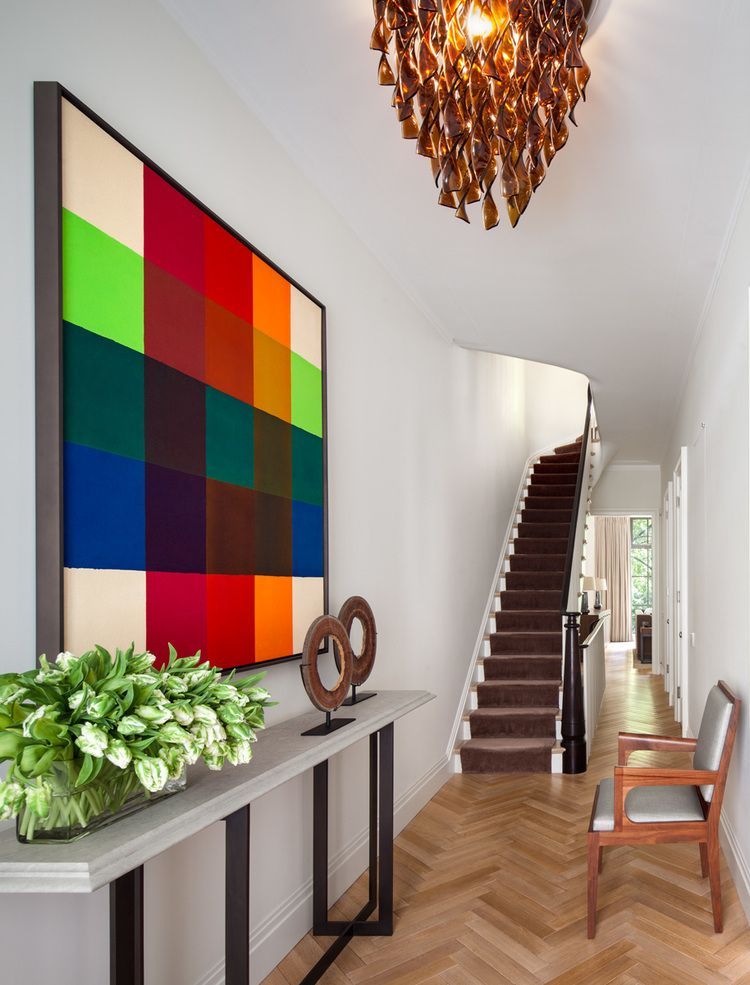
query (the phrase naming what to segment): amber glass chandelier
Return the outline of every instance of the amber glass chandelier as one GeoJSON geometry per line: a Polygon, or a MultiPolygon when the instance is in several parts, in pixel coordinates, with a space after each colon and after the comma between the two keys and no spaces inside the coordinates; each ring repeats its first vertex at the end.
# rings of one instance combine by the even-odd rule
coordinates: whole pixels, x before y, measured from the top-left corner
{"type": "Polygon", "coordinates": [[[591,1],[575,0],[374,0],[375,24],[370,47],[380,52],[379,83],[393,87],[393,103],[405,138],[416,140],[417,153],[429,157],[441,204],[454,209],[458,217],[469,222],[467,206],[480,201],[485,229],[493,228],[499,222],[498,192],[506,202],[511,225],[515,227],[555,156],[566,144],[576,105],[584,95],[590,72],[581,52],[591,1]]]}

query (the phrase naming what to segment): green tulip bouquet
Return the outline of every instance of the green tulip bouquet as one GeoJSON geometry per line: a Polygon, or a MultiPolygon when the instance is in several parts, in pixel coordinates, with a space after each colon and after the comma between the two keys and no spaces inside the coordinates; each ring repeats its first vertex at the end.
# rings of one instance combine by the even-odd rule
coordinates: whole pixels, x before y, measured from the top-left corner
{"type": "Polygon", "coordinates": [[[186,767],[201,758],[212,770],[249,762],[257,730],[264,727],[265,708],[272,704],[268,692],[258,684],[264,674],[241,678],[221,677],[221,670],[202,660],[200,654],[180,658],[171,646],[168,664],[156,669],[152,653],[136,653],[132,645],[126,650],[117,650],[114,657],[101,646],[78,657],[66,652],[50,663],[43,655],[38,670],[0,676],[0,762],[11,761],[6,777],[0,784],[0,819],[16,817],[19,840],[71,840],[122,814],[183,787],[186,767]]]}

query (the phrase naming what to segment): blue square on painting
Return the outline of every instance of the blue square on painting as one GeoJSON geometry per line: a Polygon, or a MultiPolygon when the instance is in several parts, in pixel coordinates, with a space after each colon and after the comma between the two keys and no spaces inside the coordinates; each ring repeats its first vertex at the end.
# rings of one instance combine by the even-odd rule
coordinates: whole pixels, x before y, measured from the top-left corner
{"type": "Polygon", "coordinates": [[[292,559],[293,575],[299,577],[324,577],[323,550],[323,511],[321,507],[294,500],[292,506],[292,530],[293,534],[292,559]]]}
{"type": "Polygon", "coordinates": [[[70,568],[145,570],[145,466],[142,462],[67,442],[64,447],[64,565],[70,568]]]}

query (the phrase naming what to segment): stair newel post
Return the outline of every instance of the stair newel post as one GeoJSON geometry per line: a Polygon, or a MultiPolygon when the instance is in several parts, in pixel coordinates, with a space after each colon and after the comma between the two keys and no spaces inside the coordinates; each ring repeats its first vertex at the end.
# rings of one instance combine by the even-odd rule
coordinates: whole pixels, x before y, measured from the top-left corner
{"type": "Polygon", "coordinates": [[[563,751],[563,772],[569,774],[586,772],[586,747],[584,702],[580,650],[579,612],[566,612],[562,716],[561,728],[563,751]]]}

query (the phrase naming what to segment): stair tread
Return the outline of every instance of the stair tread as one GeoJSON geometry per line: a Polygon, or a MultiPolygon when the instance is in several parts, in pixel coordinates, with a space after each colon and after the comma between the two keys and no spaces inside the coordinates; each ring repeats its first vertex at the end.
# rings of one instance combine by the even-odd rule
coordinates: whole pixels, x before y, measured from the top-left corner
{"type": "Polygon", "coordinates": [[[510,635],[517,636],[556,636],[563,630],[535,630],[513,629],[507,629],[505,630],[498,630],[490,634],[493,636],[506,636],[510,635]]]}
{"type": "Polygon", "coordinates": [[[550,706],[548,707],[522,707],[506,706],[504,707],[487,707],[472,710],[468,717],[479,716],[498,718],[527,717],[538,717],[559,716],[559,707],[550,706]]]}
{"type": "Polygon", "coordinates": [[[556,743],[556,739],[551,737],[479,737],[466,740],[462,743],[462,748],[472,747],[477,748],[481,747],[489,750],[502,751],[506,750],[510,751],[520,749],[552,749],[556,743]]]}
{"type": "Polygon", "coordinates": [[[529,686],[548,687],[552,685],[556,686],[560,684],[560,677],[552,679],[530,679],[520,678],[512,679],[492,680],[480,682],[476,685],[477,688],[482,687],[529,686]]]}
{"type": "Polygon", "coordinates": [[[526,659],[532,657],[542,657],[545,661],[557,656],[562,661],[562,653],[546,654],[519,653],[507,652],[509,653],[491,654],[487,655],[480,658],[480,663],[489,660],[496,658],[502,658],[513,657],[526,659]]]}
{"type": "Polygon", "coordinates": [[[491,654],[483,658],[485,662],[492,660],[504,660],[513,662],[517,662],[525,660],[536,661],[548,661],[551,659],[562,659],[561,654],[511,654],[501,653],[499,654],[491,654]]]}
{"type": "MultiPolygon", "coordinates": [[[[499,614],[503,612],[507,614],[511,613],[515,616],[532,616],[537,617],[541,615],[553,615],[562,616],[559,608],[546,609],[538,608],[533,608],[531,609],[515,609],[495,610],[495,614],[499,614]]],[[[503,593],[495,593],[498,594],[505,594],[503,593]]],[[[554,594],[559,594],[555,592],[554,594]]]]}

